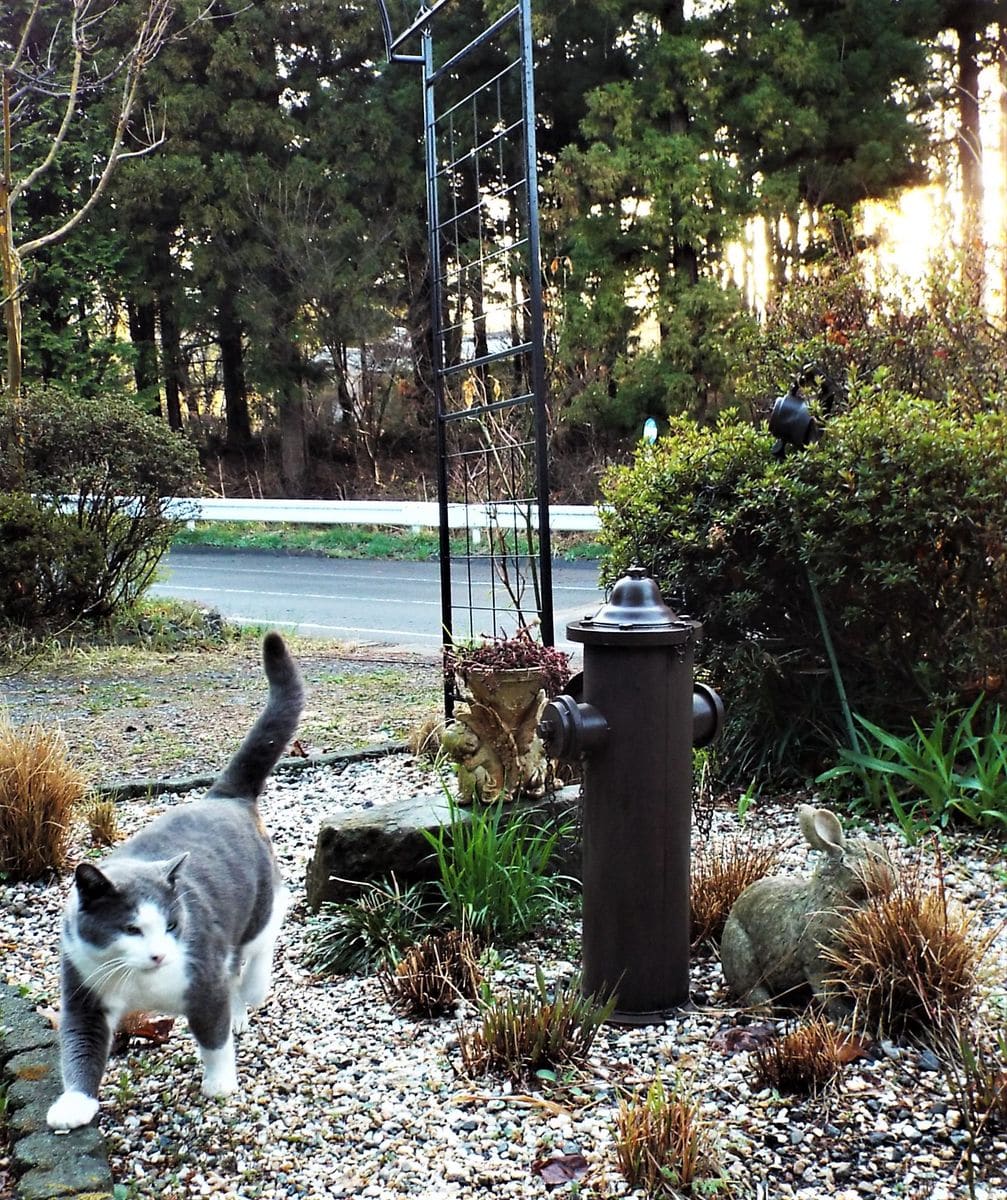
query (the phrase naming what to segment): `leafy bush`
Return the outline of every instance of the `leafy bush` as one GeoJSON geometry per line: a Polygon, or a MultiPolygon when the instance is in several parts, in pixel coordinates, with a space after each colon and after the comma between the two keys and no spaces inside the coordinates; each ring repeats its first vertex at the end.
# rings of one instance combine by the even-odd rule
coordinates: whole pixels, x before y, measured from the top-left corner
{"type": "Polygon", "coordinates": [[[703,621],[699,660],[729,704],[721,761],[732,777],[749,779],[755,771],[803,777],[822,768],[824,752],[848,738],[836,681],[823,641],[822,618],[829,633],[851,708],[896,733],[1000,677],[1007,651],[1007,415],[1000,411],[966,414],[948,402],[917,399],[864,383],[851,391],[849,408],[830,419],[823,440],[779,461],[770,456],[770,437],[733,413],[706,429],[678,419],[654,447],[642,447],[632,464],[611,470],[604,481],[603,533],[610,549],[602,573],[611,582],[635,561],[652,572],[670,605],[703,621]]]}
{"type": "Polygon", "coordinates": [[[875,809],[885,802],[911,842],[925,830],[946,827],[955,817],[980,826],[1007,827],[1007,729],[1000,704],[988,716],[990,728],[984,733],[974,727],[985,696],[980,695],[970,707],[948,714],[938,713],[929,734],[914,720],[914,736],[900,738],[859,717],[862,728],[861,741],[867,749],[840,748],[840,764],[818,777],[818,783],[853,775],[863,780],[867,797],[875,809]]]}
{"type": "Polygon", "coordinates": [[[951,398],[958,407],[973,411],[1007,389],[1007,335],[969,295],[958,263],[934,262],[921,294],[908,299],[899,279],[867,279],[861,259],[831,256],[821,261],[808,277],[790,282],[750,346],[746,364],[737,376],[737,391],[761,409],[803,365],[814,361],[835,380],[868,379],[883,371],[888,387],[935,401],[951,398]]]}
{"type": "Polygon", "coordinates": [[[68,761],[65,744],[60,734],[35,725],[16,729],[5,718],[0,721],[0,873],[15,879],[36,879],[66,867],[75,806],[84,794],[85,782],[79,771],[68,761]]]}
{"type": "Polygon", "coordinates": [[[157,418],[144,413],[128,396],[108,393],[93,397],[72,396],[51,388],[29,391],[23,398],[0,397],[0,490],[8,493],[0,512],[3,537],[0,568],[0,616],[21,626],[72,620],[84,615],[103,617],[134,601],[149,583],[156,566],[182,521],[168,514],[167,500],[197,489],[198,461],[194,448],[157,418]]]}

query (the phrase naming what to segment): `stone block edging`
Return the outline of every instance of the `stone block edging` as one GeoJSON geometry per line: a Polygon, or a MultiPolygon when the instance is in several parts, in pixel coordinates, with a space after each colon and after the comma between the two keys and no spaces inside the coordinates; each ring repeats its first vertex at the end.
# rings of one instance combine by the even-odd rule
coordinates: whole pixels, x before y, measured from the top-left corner
{"type": "Polygon", "coordinates": [[[58,1036],[45,1018],[35,1011],[35,1006],[11,986],[0,982],[0,1079],[6,1087],[8,1132],[15,1177],[13,1200],[57,1200],[62,1197],[77,1200],[112,1200],[113,1185],[106,1146],[95,1125],[89,1125],[69,1133],[53,1133],[46,1124],[46,1111],[62,1090],[59,1062],[58,1036]]]}

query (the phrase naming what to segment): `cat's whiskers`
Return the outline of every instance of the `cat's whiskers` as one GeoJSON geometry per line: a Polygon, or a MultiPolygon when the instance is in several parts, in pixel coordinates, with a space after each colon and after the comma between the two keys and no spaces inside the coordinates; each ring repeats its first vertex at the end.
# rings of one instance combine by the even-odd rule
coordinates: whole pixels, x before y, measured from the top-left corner
{"type": "Polygon", "coordinates": [[[134,967],[122,956],[116,956],[99,964],[94,969],[82,982],[82,987],[89,988],[104,988],[110,985],[120,987],[134,974],[134,967]]]}

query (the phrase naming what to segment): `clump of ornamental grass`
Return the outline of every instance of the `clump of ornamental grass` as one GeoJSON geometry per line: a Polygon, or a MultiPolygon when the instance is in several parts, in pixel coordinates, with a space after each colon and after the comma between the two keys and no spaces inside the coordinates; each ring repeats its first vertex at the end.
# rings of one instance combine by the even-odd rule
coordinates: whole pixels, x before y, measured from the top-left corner
{"type": "Polygon", "coordinates": [[[759,1046],[752,1053],[751,1062],[759,1088],[768,1087],[784,1093],[816,1094],[835,1080],[844,1061],[844,1054],[850,1039],[830,1021],[820,1015],[759,1046]]]}
{"type": "Polygon", "coordinates": [[[63,870],[67,864],[75,808],[86,790],[84,776],[70,761],[62,734],[35,724],[15,728],[6,716],[0,714],[0,872],[12,879],[37,879],[50,872],[63,870]]]}
{"type": "Polygon", "coordinates": [[[549,992],[543,974],[538,970],[535,990],[494,997],[487,1002],[475,1027],[459,1031],[459,1048],[464,1071],[470,1078],[494,1073],[520,1084],[536,1078],[548,1078],[558,1071],[583,1067],[600,1028],[615,1009],[615,996],[583,996],[577,976],[549,992]]]}
{"type": "Polygon", "coordinates": [[[431,934],[407,950],[393,968],[385,969],[378,975],[384,991],[392,1005],[409,1016],[422,1018],[437,1017],[454,1011],[460,1001],[475,1001],[479,996],[483,978],[478,962],[479,946],[473,937],[464,931],[453,929],[431,934]]]}
{"type": "Polygon", "coordinates": [[[706,941],[719,941],[728,915],[736,899],[749,885],[771,873],[778,865],[780,854],[775,848],[747,839],[741,840],[716,840],[705,843],[694,855],[691,872],[690,897],[691,940],[694,949],[706,941]]]}
{"type": "Polygon", "coordinates": [[[306,930],[306,963],[310,969],[324,973],[351,974],[364,973],[397,963],[404,952],[429,930],[429,888],[421,884],[404,887],[393,877],[364,884],[360,895],[350,900],[324,902],[315,916],[309,918],[306,930]]]}
{"type": "Polygon", "coordinates": [[[84,808],[83,812],[91,844],[96,847],[111,847],[120,839],[121,835],[118,822],[118,808],[113,800],[94,797],[84,808]]]}
{"type": "Polygon", "coordinates": [[[615,1148],[619,1168],[629,1184],[655,1200],[729,1193],[729,1187],[715,1151],[711,1129],[698,1100],[679,1079],[668,1086],[658,1073],[643,1095],[620,1102],[616,1123],[615,1148]]]}
{"type": "Polygon", "coordinates": [[[984,975],[984,963],[997,930],[981,930],[979,914],[962,906],[947,896],[939,847],[934,865],[928,867],[920,857],[913,866],[901,872],[890,892],[870,895],[865,905],[843,914],[836,929],[834,943],[823,950],[823,957],[834,969],[830,987],[853,998],[855,1026],[871,1034],[891,1039],[938,1036],[948,1027],[966,1022],[975,1008],[984,975]]]}

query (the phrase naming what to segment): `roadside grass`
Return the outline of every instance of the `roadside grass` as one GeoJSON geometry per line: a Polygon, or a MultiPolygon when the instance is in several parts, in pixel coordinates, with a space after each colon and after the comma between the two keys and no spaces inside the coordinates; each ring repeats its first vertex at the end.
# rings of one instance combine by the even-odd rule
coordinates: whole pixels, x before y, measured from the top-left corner
{"type": "MultiPolygon", "coordinates": [[[[174,541],[175,546],[201,545],[225,549],[248,549],[281,550],[316,554],[336,558],[365,558],[419,560],[436,560],[440,551],[437,531],[427,529],[416,531],[406,529],[370,526],[346,526],[236,522],[202,522],[179,532],[174,541]]],[[[569,561],[599,559],[605,549],[588,534],[555,534],[553,538],[554,557],[569,561]]],[[[467,549],[464,538],[451,537],[452,554],[464,555],[467,549]]]]}

